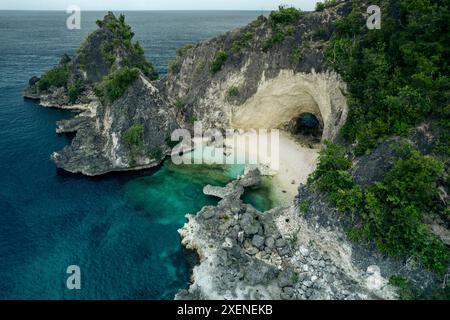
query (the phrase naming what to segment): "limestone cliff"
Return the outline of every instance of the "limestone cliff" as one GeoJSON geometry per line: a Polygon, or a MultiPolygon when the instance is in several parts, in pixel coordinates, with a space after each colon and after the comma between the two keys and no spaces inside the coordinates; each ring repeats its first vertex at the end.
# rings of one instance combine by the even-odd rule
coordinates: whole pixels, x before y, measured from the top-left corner
{"type": "Polygon", "coordinates": [[[86,175],[98,175],[113,171],[147,168],[157,165],[169,151],[168,143],[171,132],[177,127],[173,111],[168,105],[154,81],[158,77],[152,66],[145,58],[139,43],[132,43],[133,34],[130,27],[125,23],[123,15],[117,18],[110,12],[102,21],[98,21],[99,29],[89,36],[72,58],[64,56],[59,65],[40,78],[32,78],[24,94],[26,98],[39,99],[42,106],[77,110],[81,112],[72,119],[58,122],[57,133],[77,133],[70,145],[51,156],[58,167],[71,172],[80,172],[86,175]]]}
{"type": "Polygon", "coordinates": [[[351,3],[345,3],[335,8],[321,12],[304,13],[287,21],[275,23],[262,15],[247,26],[230,32],[211,40],[180,50],[177,60],[173,62],[165,85],[169,102],[178,107],[177,118],[181,126],[189,127],[194,119],[201,120],[206,127],[228,128],[231,126],[244,129],[253,128],[282,128],[291,120],[304,113],[312,113],[320,120],[323,127],[323,139],[332,140],[336,138],[338,130],[345,121],[347,113],[345,94],[346,87],[337,74],[327,68],[324,56],[324,49],[326,42],[332,31],[332,23],[348,11],[351,3]]]}
{"type": "Polygon", "coordinates": [[[336,210],[328,206],[326,199],[309,187],[301,186],[297,197],[293,205],[287,208],[276,208],[266,212],[259,212],[249,204],[245,204],[240,198],[246,187],[253,187],[259,183],[257,170],[249,170],[246,175],[230,183],[225,188],[206,186],[203,192],[222,198],[218,205],[205,207],[195,215],[187,215],[188,221],[179,231],[186,247],[197,251],[200,257],[200,264],[194,268],[190,287],[186,290],[181,290],[177,295],[177,299],[293,299],[307,300],[328,299],[338,300],[398,299],[397,288],[389,284],[389,278],[394,275],[401,275],[407,278],[417,290],[424,291],[439,285],[439,281],[436,276],[410,261],[406,263],[381,255],[374,245],[356,244],[348,240],[345,233],[345,221],[336,210]]]}
{"type": "MultiPolygon", "coordinates": [[[[76,132],[76,137],[70,146],[52,156],[58,167],[71,172],[79,172],[89,175],[97,175],[112,171],[139,169],[157,164],[169,149],[166,141],[173,129],[177,127],[192,128],[194,121],[201,121],[204,128],[288,128],[290,124],[303,114],[312,114],[319,120],[322,133],[321,139],[334,140],[347,117],[347,106],[345,96],[346,86],[334,72],[327,69],[324,57],[325,42],[332,32],[332,22],[348,12],[351,6],[348,1],[334,8],[323,12],[298,13],[276,22],[262,16],[243,28],[231,31],[214,39],[179,49],[177,60],[171,64],[169,74],[159,80],[151,64],[145,60],[140,44],[131,42],[133,34],[123,17],[117,18],[110,12],[102,21],[98,21],[99,29],[89,36],[72,58],[65,56],[57,66],[41,78],[33,77],[24,93],[26,98],[39,99],[42,106],[81,110],[82,114],[73,119],[58,123],[58,132],[76,132]],[[109,81],[116,85],[114,77],[123,70],[139,70],[139,75],[112,101],[107,101],[101,89],[109,81]],[[143,126],[141,149],[137,151],[125,146],[124,135],[134,124],[143,126]]],[[[117,90],[112,88],[106,93],[115,94],[117,90]]]]}
{"type": "MultiPolygon", "coordinates": [[[[246,26],[205,42],[180,48],[167,76],[158,79],[150,63],[144,59],[140,45],[131,43],[132,32],[122,19],[109,14],[99,23],[99,27],[71,58],[65,56],[56,68],[41,78],[32,77],[24,97],[40,100],[42,106],[76,109],[81,112],[73,119],[58,122],[57,133],[76,132],[71,145],[51,155],[58,167],[71,172],[80,172],[87,175],[97,175],[112,171],[141,169],[157,165],[170,150],[168,137],[174,129],[180,127],[191,129],[194,121],[201,121],[204,128],[278,128],[289,131],[298,118],[305,114],[313,114],[321,126],[320,140],[335,140],[347,117],[346,84],[327,65],[324,52],[335,21],[349,13],[352,5],[351,1],[344,1],[321,12],[302,13],[294,12],[282,18],[270,19],[262,16],[246,26]]],[[[240,199],[244,189],[258,183],[260,173],[251,170],[249,174],[224,187],[206,186],[204,193],[221,198],[217,207],[204,207],[196,216],[188,215],[188,222],[180,231],[185,246],[198,252],[201,259],[200,264],[194,268],[191,287],[177,294],[178,299],[244,298],[259,299],[394,299],[398,297],[396,289],[388,284],[389,276],[402,274],[422,290],[436,285],[437,279],[419,267],[384,257],[373,247],[350,243],[345,236],[345,221],[312,188],[300,186],[299,195],[289,208],[278,208],[262,213],[240,199]],[[304,203],[311,203],[310,207],[304,208],[304,203]]],[[[364,174],[366,168],[383,168],[390,164],[383,159],[362,158],[353,176],[363,182],[383,174],[374,169],[371,177],[364,174]]]]}

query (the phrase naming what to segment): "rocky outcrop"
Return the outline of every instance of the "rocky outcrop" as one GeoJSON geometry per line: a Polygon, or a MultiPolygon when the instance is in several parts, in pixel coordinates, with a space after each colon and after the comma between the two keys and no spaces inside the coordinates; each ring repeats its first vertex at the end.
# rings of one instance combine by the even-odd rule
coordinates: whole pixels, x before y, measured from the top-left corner
{"type": "Polygon", "coordinates": [[[244,129],[255,128],[284,128],[296,118],[305,113],[312,113],[320,122],[323,133],[323,139],[334,140],[347,116],[347,106],[345,96],[346,87],[338,75],[326,67],[324,49],[332,31],[334,22],[350,10],[350,1],[322,12],[302,13],[285,23],[277,25],[262,15],[244,28],[234,30],[216,38],[180,50],[177,60],[172,64],[168,76],[154,82],[157,76],[151,64],[146,61],[139,43],[131,43],[133,35],[130,27],[125,24],[123,16],[116,18],[111,12],[101,21],[97,22],[99,29],[91,34],[72,57],[64,56],[52,74],[58,76],[54,82],[54,77],[31,78],[24,96],[33,99],[39,99],[42,106],[85,111],[75,119],[58,123],[57,133],[75,132],[76,136],[71,145],[51,156],[59,168],[72,172],[95,175],[113,171],[146,168],[159,162],[160,157],[150,157],[148,153],[164,154],[168,146],[164,141],[169,135],[169,131],[177,126],[192,129],[194,121],[201,121],[204,129],[213,128],[223,129],[233,127],[244,129]],[[112,105],[99,101],[99,86],[106,78],[128,68],[136,68],[140,70],[139,80],[131,84],[129,89],[112,105]],[[143,146],[138,155],[126,151],[124,132],[136,123],[144,125],[143,146]],[[135,111],[131,111],[131,103],[135,104],[135,111]],[[277,40],[281,31],[283,39],[277,40]],[[126,121],[122,114],[128,117],[126,121]]]}
{"type": "Polygon", "coordinates": [[[171,133],[176,127],[175,118],[172,112],[161,97],[159,90],[141,73],[138,78],[129,88],[122,97],[109,106],[105,106],[99,103],[90,104],[87,110],[72,119],[58,122],[58,132],[73,132],[77,133],[71,144],[61,151],[53,154],[52,158],[59,167],[71,172],[80,172],[86,175],[96,175],[112,171],[129,170],[134,170],[151,167],[159,164],[166,154],[170,153],[170,149],[167,144],[171,133]],[[130,146],[124,143],[124,136],[128,130],[137,124],[143,126],[140,134],[142,142],[138,150],[130,150],[130,146]]]}
{"type": "MultiPolygon", "coordinates": [[[[51,157],[58,167],[70,172],[79,172],[86,175],[100,175],[111,171],[134,170],[151,167],[159,164],[169,151],[168,143],[171,133],[177,126],[174,114],[155,83],[151,81],[158,77],[151,64],[147,62],[138,43],[130,42],[133,35],[130,27],[125,24],[123,16],[117,18],[109,12],[102,21],[98,21],[99,29],[89,36],[72,58],[64,55],[58,65],[41,78],[33,77],[24,93],[25,98],[39,99],[41,106],[75,110],[81,112],[72,119],[57,122],[57,133],[76,133],[72,143],[61,151],[53,153],[51,157]],[[138,71],[138,75],[121,96],[111,103],[100,100],[98,94],[99,87],[106,77],[112,77],[120,71],[133,68],[138,71]],[[127,131],[136,128],[135,136],[126,139],[127,131]],[[48,84],[55,82],[59,85],[48,84]]],[[[123,85],[115,82],[115,86],[123,85]]]]}
{"type": "MultiPolygon", "coordinates": [[[[322,12],[303,13],[289,23],[276,26],[263,15],[245,27],[181,50],[167,77],[157,80],[155,71],[145,59],[139,46],[131,43],[132,31],[124,22],[122,17],[118,19],[111,13],[98,23],[99,27],[72,57],[64,56],[56,68],[57,85],[52,85],[45,76],[32,78],[24,94],[25,98],[38,99],[43,106],[78,110],[79,114],[70,120],[58,121],[57,133],[76,133],[73,143],[51,156],[57,166],[68,171],[94,176],[112,171],[134,170],[156,166],[169,152],[169,138],[172,131],[179,127],[191,129],[195,120],[201,121],[204,128],[285,128],[303,114],[310,113],[316,117],[323,132],[322,140],[334,140],[347,117],[346,86],[337,74],[327,68],[324,50],[333,29],[333,22],[351,11],[352,1],[345,1],[322,12]],[[103,101],[99,88],[105,79],[122,70],[135,68],[139,72],[115,101],[103,101]]],[[[177,295],[178,299],[396,299],[397,292],[387,281],[393,275],[401,275],[420,291],[437,285],[436,278],[410,261],[395,261],[381,255],[374,246],[355,244],[348,241],[345,235],[347,220],[343,218],[309,187],[301,186],[294,204],[287,208],[278,208],[262,213],[240,199],[245,189],[259,185],[260,177],[259,170],[249,170],[245,175],[223,187],[205,186],[204,193],[221,199],[217,206],[207,206],[195,215],[187,215],[188,223],[179,231],[184,245],[198,253],[201,263],[193,269],[191,286],[177,295]]],[[[354,167],[353,178],[359,185],[367,185],[379,180],[391,166],[395,153],[387,141],[371,154],[360,158],[354,167]]],[[[422,149],[427,150],[428,136],[424,128],[416,132],[415,140],[422,149]]]]}
{"type": "Polygon", "coordinates": [[[244,28],[238,29],[216,38],[199,44],[187,50],[178,59],[166,82],[167,94],[171,103],[181,105],[178,111],[178,120],[180,125],[189,127],[192,119],[200,119],[206,127],[230,128],[281,128],[292,119],[304,113],[312,113],[320,119],[324,130],[323,139],[334,140],[339,129],[346,120],[347,106],[345,96],[346,86],[336,73],[327,69],[324,54],[326,40],[332,31],[333,23],[349,10],[349,2],[335,8],[321,12],[305,13],[285,28],[291,30],[284,40],[269,47],[267,44],[277,31],[266,17],[262,16],[244,28]],[[218,72],[212,74],[210,64],[219,53],[225,53],[227,58],[218,72]],[[323,38],[317,38],[316,33],[324,31],[323,38]]]}
{"type": "MultiPolygon", "coordinates": [[[[180,231],[182,242],[186,247],[197,251],[200,258],[200,264],[194,268],[191,287],[178,293],[177,299],[397,299],[396,289],[388,284],[389,277],[399,272],[405,274],[423,275],[428,273],[414,273],[414,267],[407,268],[381,256],[372,248],[362,249],[347,241],[342,228],[339,224],[328,223],[327,215],[334,211],[303,187],[298,198],[315,201],[306,214],[301,212],[299,201],[289,208],[278,208],[262,213],[240,199],[245,187],[254,187],[244,181],[258,182],[254,177],[259,172],[255,170],[248,173],[253,178],[242,177],[223,188],[220,194],[221,200],[216,207],[209,206],[205,207],[195,215],[187,215],[188,221],[180,231]]],[[[423,276],[415,279],[420,286],[428,286],[434,279],[423,276]]],[[[218,195],[220,188],[216,187],[214,194],[218,195]]]]}

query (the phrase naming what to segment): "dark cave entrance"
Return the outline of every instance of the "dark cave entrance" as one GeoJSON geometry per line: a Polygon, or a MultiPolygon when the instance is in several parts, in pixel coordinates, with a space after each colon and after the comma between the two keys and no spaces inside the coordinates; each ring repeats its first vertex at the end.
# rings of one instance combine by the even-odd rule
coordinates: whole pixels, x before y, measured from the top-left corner
{"type": "Polygon", "coordinates": [[[321,137],[322,132],[320,122],[315,115],[314,115],[310,113],[304,113],[299,116],[295,121],[296,121],[294,130],[295,130],[294,134],[299,134],[307,136],[317,136],[321,137]]]}
{"type": "Polygon", "coordinates": [[[303,113],[292,119],[289,123],[288,127],[288,131],[295,136],[302,142],[309,144],[307,145],[320,143],[322,138],[323,130],[323,123],[321,119],[314,114],[307,112],[308,113],[303,113]]]}

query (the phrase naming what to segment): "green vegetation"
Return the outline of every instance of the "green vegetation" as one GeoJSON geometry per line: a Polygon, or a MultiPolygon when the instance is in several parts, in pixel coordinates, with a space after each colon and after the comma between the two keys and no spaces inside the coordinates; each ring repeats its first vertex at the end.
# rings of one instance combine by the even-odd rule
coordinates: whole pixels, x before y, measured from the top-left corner
{"type": "Polygon", "coordinates": [[[322,26],[316,30],[313,35],[314,39],[319,40],[326,40],[326,31],[325,27],[322,26]]]}
{"type": "Polygon", "coordinates": [[[259,17],[251,22],[250,24],[250,28],[251,27],[255,29],[258,28],[263,24],[264,20],[264,18],[260,16],[261,17],[259,17]]]}
{"type": "Polygon", "coordinates": [[[263,43],[263,50],[266,51],[267,51],[276,45],[284,41],[286,37],[285,33],[282,31],[275,31],[275,33],[268,39],[263,43]]]}
{"type": "Polygon", "coordinates": [[[122,96],[128,88],[137,78],[139,74],[139,70],[136,68],[130,69],[124,68],[104,78],[102,82],[96,87],[96,93],[99,98],[103,104],[112,104],[116,100],[122,96]]]}
{"type": "MultiPolygon", "coordinates": [[[[145,76],[150,80],[152,81],[160,79],[158,74],[155,70],[152,64],[149,62],[144,58],[139,64],[135,63],[135,68],[136,68],[140,69],[145,76]]],[[[134,64],[129,64],[132,65],[134,64]]]]}
{"type": "Polygon", "coordinates": [[[145,52],[142,46],[141,46],[139,41],[137,41],[134,45],[134,49],[133,51],[138,55],[142,56],[146,53],[145,52]]]}
{"type": "Polygon", "coordinates": [[[274,27],[281,25],[286,25],[295,23],[301,15],[302,14],[300,10],[293,7],[279,6],[279,10],[278,11],[274,11],[270,14],[269,19],[269,23],[274,27]]]}
{"type": "Polygon", "coordinates": [[[311,204],[312,203],[308,200],[302,200],[299,205],[299,209],[301,214],[307,214],[310,208],[311,204]]]}
{"type": "Polygon", "coordinates": [[[69,84],[68,91],[69,99],[70,103],[75,104],[79,96],[83,91],[84,89],[84,85],[82,81],[78,80],[79,81],[76,81],[70,85],[69,84]]]}
{"type": "Polygon", "coordinates": [[[169,60],[168,68],[169,72],[173,74],[177,73],[179,70],[180,65],[179,64],[177,60],[171,60],[170,62],[169,60]]]}
{"type": "Polygon", "coordinates": [[[407,279],[398,275],[392,275],[389,280],[389,284],[398,287],[400,299],[405,300],[409,300],[412,298],[412,294],[409,288],[408,287],[407,279]]]}
{"type": "Polygon", "coordinates": [[[210,70],[212,74],[215,74],[221,70],[223,65],[226,61],[228,58],[228,56],[226,52],[222,51],[218,51],[215,56],[213,61],[210,64],[210,70]]]}
{"type": "Polygon", "coordinates": [[[128,49],[134,50],[134,46],[131,41],[135,34],[132,30],[131,26],[125,23],[125,15],[121,14],[118,19],[107,19],[105,26],[102,21],[97,21],[97,25],[99,25],[99,27],[103,27],[110,31],[115,37],[123,41],[123,42],[128,49]]]}
{"type": "Polygon", "coordinates": [[[131,54],[125,64],[130,68],[137,68],[141,70],[145,76],[152,80],[158,79],[158,75],[151,63],[147,61],[144,55],[144,50],[138,41],[134,43],[132,41],[134,34],[131,27],[125,23],[125,15],[120,15],[118,19],[107,19],[106,23],[100,20],[96,21],[98,26],[111,32],[114,38],[112,42],[104,42],[101,46],[100,50],[102,55],[111,65],[115,62],[117,55],[115,52],[119,47],[124,46],[131,54]]]}
{"type": "Polygon", "coordinates": [[[238,53],[245,48],[247,48],[249,47],[251,42],[254,37],[254,33],[250,32],[243,32],[245,33],[241,34],[239,39],[234,41],[232,45],[232,50],[234,53],[238,53]]]}
{"type": "MultiPolygon", "coordinates": [[[[449,5],[436,0],[404,0],[388,1],[377,1],[383,13],[382,28],[378,30],[368,30],[358,1],[353,1],[353,10],[349,15],[335,24],[335,30],[328,44],[326,54],[327,62],[342,75],[348,86],[349,117],[342,130],[343,137],[347,140],[348,150],[339,145],[327,143],[327,148],[321,152],[317,169],[310,177],[308,182],[326,195],[329,202],[336,207],[344,217],[348,217],[352,224],[347,231],[347,236],[354,241],[369,241],[375,243],[381,252],[396,257],[412,257],[424,266],[440,275],[445,273],[450,257],[450,250],[439,238],[432,233],[424,222],[426,216],[439,216],[446,219],[450,212],[439,199],[439,184],[448,184],[450,180],[444,170],[445,166],[439,159],[448,162],[450,146],[450,113],[449,98],[450,80],[448,63],[450,40],[447,27],[450,16],[449,5]],[[368,153],[387,137],[409,135],[410,129],[424,121],[431,121],[432,130],[437,136],[433,156],[425,156],[407,144],[395,144],[396,155],[392,169],[384,175],[382,180],[365,187],[355,184],[350,173],[352,164],[347,154],[359,156],[368,153]]],[[[391,284],[399,286],[402,298],[420,297],[419,293],[410,291],[406,280],[395,275],[391,280],[391,284]]],[[[318,11],[334,4],[334,0],[318,5],[318,11]]],[[[448,291],[442,290],[434,294],[439,297],[448,296],[448,291]]]]}
{"type": "Polygon", "coordinates": [[[192,116],[188,119],[188,123],[192,125],[194,125],[196,121],[198,121],[197,117],[193,116],[192,116]]]}
{"type": "Polygon", "coordinates": [[[302,52],[302,48],[301,47],[297,47],[291,52],[289,56],[289,60],[292,66],[296,66],[300,61],[301,56],[302,52]]]}
{"type": "Polygon", "coordinates": [[[365,239],[373,241],[382,252],[392,256],[412,256],[421,262],[426,267],[440,274],[445,272],[450,256],[450,252],[443,242],[432,234],[424,223],[423,218],[425,214],[435,213],[439,214],[440,208],[436,205],[439,193],[437,185],[437,180],[443,176],[443,165],[434,158],[424,156],[407,144],[396,147],[399,156],[392,169],[385,175],[383,180],[375,183],[367,188],[363,188],[353,183],[349,170],[352,163],[347,157],[344,147],[333,144],[327,143],[327,148],[321,152],[317,169],[310,177],[308,182],[316,185],[318,189],[328,195],[328,199],[343,214],[356,216],[363,224],[348,231],[352,239],[365,239]]]}
{"type": "Polygon", "coordinates": [[[230,98],[232,98],[238,96],[239,92],[239,88],[234,86],[230,88],[227,92],[227,96],[230,98]]]}
{"type": "Polygon", "coordinates": [[[176,53],[178,57],[182,57],[186,54],[188,50],[192,49],[194,46],[192,44],[188,44],[182,47],[177,49],[176,52],[176,53]]]}
{"type": "Polygon", "coordinates": [[[161,147],[159,146],[157,146],[153,148],[150,153],[150,156],[152,159],[159,160],[163,157],[163,152],[161,147]]]}
{"type": "Polygon", "coordinates": [[[295,24],[303,13],[300,10],[292,7],[279,6],[279,10],[271,13],[269,17],[269,23],[272,29],[272,34],[270,38],[266,40],[263,44],[263,50],[267,51],[276,45],[284,41],[286,37],[294,35],[295,31],[293,24],[295,24]]]}
{"type": "Polygon", "coordinates": [[[443,288],[440,286],[428,292],[421,292],[411,286],[411,285],[407,279],[401,276],[397,275],[393,275],[389,280],[389,284],[398,287],[398,291],[400,299],[405,300],[410,300],[414,299],[419,300],[450,300],[450,286],[447,285],[443,288]]]}
{"type": "Polygon", "coordinates": [[[326,0],[323,2],[317,2],[316,5],[316,11],[322,11],[326,9],[334,6],[340,2],[337,0],[326,0]]]}
{"type": "Polygon", "coordinates": [[[311,44],[310,42],[304,34],[301,41],[301,44],[294,48],[290,54],[289,55],[289,61],[293,67],[297,66],[297,64],[301,61],[302,53],[306,50],[311,48],[311,44]]]}
{"type": "MultiPolygon", "coordinates": [[[[368,30],[357,1],[354,2],[353,12],[342,20],[336,23],[337,30],[331,38],[327,52],[328,62],[341,74],[348,85],[350,113],[346,124],[343,129],[344,136],[351,141],[357,141],[355,152],[358,156],[373,148],[387,136],[407,134],[410,128],[431,116],[448,119],[448,105],[450,82],[448,62],[450,54],[449,35],[447,27],[450,16],[450,4],[435,0],[407,0],[387,1],[379,1],[383,14],[382,28],[378,30],[368,30]]],[[[448,136],[441,139],[444,144],[448,144],[448,136]]]]}
{"type": "Polygon", "coordinates": [[[177,98],[174,104],[177,109],[180,110],[184,108],[186,104],[186,98],[182,98],[180,97],[178,98],[177,98]]]}
{"type": "Polygon", "coordinates": [[[100,47],[100,51],[103,57],[111,64],[112,64],[115,62],[116,58],[116,56],[114,52],[114,45],[111,43],[107,42],[103,42],[100,47]]]}
{"type": "Polygon", "coordinates": [[[69,76],[69,73],[67,65],[58,65],[44,74],[40,80],[39,79],[38,86],[39,90],[46,90],[50,88],[51,86],[60,87],[67,87],[68,80],[69,76]]]}
{"type": "Polygon", "coordinates": [[[168,67],[169,72],[173,74],[177,73],[180,69],[181,65],[180,57],[181,59],[187,52],[188,51],[194,47],[192,44],[188,44],[176,50],[176,52],[177,58],[170,61],[168,67]]]}
{"type": "Polygon", "coordinates": [[[134,124],[123,134],[123,140],[126,147],[130,153],[131,163],[134,164],[137,156],[143,152],[144,141],[143,140],[144,127],[140,124],[134,124]]]}

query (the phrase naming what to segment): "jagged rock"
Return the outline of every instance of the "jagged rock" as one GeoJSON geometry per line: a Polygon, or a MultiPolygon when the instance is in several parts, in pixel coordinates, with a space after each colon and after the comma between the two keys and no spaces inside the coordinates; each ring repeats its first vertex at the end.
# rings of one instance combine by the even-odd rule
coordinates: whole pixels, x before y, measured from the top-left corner
{"type": "Polygon", "coordinates": [[[60,60],[59,64],[62,65],[68,64],[71,60],[71,59],[67,54],[63,54],[63,55],[60,60]]]}
{"type": "MultiPolygon", "coordinates": [[[[310,221],[297,214],[298,207],[276,209],[261,213],[239,199],[241,193],[229,190],[216,207],[205,207],[195,216],[187,215],[188,223],[179,231],[182,237],[182,242],[187,248],[196,250],[200,257],[200,264],[193,269],[193,282],[187,292],[183,291],[177,295],[176,299],[191,299],[195,297],[206,299],[224,299],[225,297],[235,299],[345,299],[391,299],[396,298],[395,288],[387,284],[388,279],[383,273],[371,268],[369,273],[353,260],[353,253],[359,251],[347,241],[343,241],[343,234],[341,228],[322,230],[320,226],[311,226],[310,221]],[[239,203],[241,213],[236,216],[237,221],[223,222],[220,217],[224,212],[228,212],[231,203],[239,203]],[[286,229],[281,225],[288,220],[300,228],[286,229]]],[[[239,179],[229,184],[229,188],[240,189],[239,179]]]]}
{"type": "Polygon", "coordinates": [[[122,34],[111,26],[125,23],[109,12],[99,24],[99,29],[91,34],[71,58],[65,54],[58,65],[68,69],[67,85],[60,87],[51,86],[41,91],[39,84],[41,79],[34,77],[29,81],[29,86],[24,93],[25,98],[39,99],[42,106],[77,110],[83,113],[72,119],[58,122],[57,133],[77,133],[71,144],[59,152],[53,153],[52,158],[58,167],[71,172],[80,172],[86,175],[100,175],[111,171],[134,170],[156,166],[169,151],[167,142],[173,130],[178,127],[174,113],[158,88],[150,82],[156,75],[151,64],[147,62],[144,55],[133,43],[131,47],[122,34]],[[140,70],[136,79],[119,99],[110,104],[101,104],[94,91],[94,87],[107,76],[125,68],[136,68],[140,70]],[[138,148],[128,147],[124,141],[124,134],[134,125],[143,125],[142,141],[138,148]],[[68,91],[78,88],[77,96],[73,99],[68,91]],[[106,55],[105,50],[110,50],[106,55]]]}
{"type": "Polygon", "coordinates": [[[77,133],[71,144],[52,156],[57,166],[71,172],[80,172],[86,175],[96,175],[112,171],[148,168],[157,165],[170,150],[166,143],[167,139],[176,127],[173,114],[161,98],[157,89],[141,74],[121,98],[116,101],[110,106],[106,106],[99,104],[93,104],[91,109],[85,112],[85,120],[80,122],[76,127],[77,133]],[[143,125],[142,146],[138,153],[132,154],[123,140],[124,133],[135,124],[143,125]]]}
{"type": "MultiPolygon", "coordinates": [[[[148,82],[156,78],[154,69],[141,52],[130,45],[116,29],[109,26],[124,22],[109,12],[98,24],[100,28],[91,34],[72,57],[64,56],[60,62],[69,69],[68,85],[63,88],[50,88],[40,93],[38,81],[27,89],[23,96],[40,100],[42,106],[78,109],[83,105],[98,102],[96,98],[88,95],[104,77],[124,68],[137,68],[141,70],[140,79],[145,78],[146,93],[136,93],[143,85],[137,80],[127,92],[135,91],[133,101],[128,101],[123,97],[110,108],[99,106],[91,109],[91,120],[79,127],[71,146],[51,156],[59,168],[72,172],[79,172],[89,175],[96,175],[114,171],[147,168],[158,164],[160,159],[153,159],[148,153],[165,154],[168,146],[159,138],[162,134],[166,141],[168,130],[178,126],[192,128],[192,119],[199,119],[205,128],[226,129],[230,124],[243,128],[277,128],[297,114],[308,112],[315,114],[323,124],[323,138],[333,140],[346,119],[347,107],[345,96],[346,86],[339,76],[327,69],[324,59],[323,44],[310,38],[312,49],[305,49],[299,62],[294,65],[289,57],[294,49],[308,38],[310,33],[324,27],[328,34],[333,27],[333,22],[347,12],[351,5],[344,3],[325,13],[311,13],[302,15],[293,25],[294,31],[293,35],[267,52],[262,46],[271,35],[272,29],[266,18],[260,17],[261,26],[257,27],[250,25],[194,46],[178,58],[175,68],[165,77],[153,83],[148,82]],[[144,151],[131,159],[131,154],[125,154],[122,137],[129,126],[118,125],[110,130],[109,123],[113,124],[119,115],[116,109],[125,109],[130,121],[153,120],[144,124],[144,151]],[[219,50],[226,50],[229,56],[219,73],[212,74],[206,61],[212,61],[219,50]],[[237,53],[231,47],[244,33],[254,33],[251,46],[237,53]],[[70,97],[69,89],[80,83],[84,84],[82,91],[76,99],[70,97]],[[240,83],[239,94],[231,102],[226,92],[237,84],[240,83]],[[128,108],[130,102],[139,102],[135,113],[149,113],[138,117],[128,108]],[[181,99],[186,107],[182,111],[173,106],[181,99]],[[267,99],[267,94],[274,91],[278,93],[274,99],[267,99]],[[149,111],[139,106],[150,105],[149,111]],[[151,136],[152,132],[158,132],[156,139],[151,136]],[[151,131],[154,126],[159,131],[151,131]]],[[[254,185],[253,177],[247,176],[250,181],[241,181],[241,186],[254,185]]]]}
{"type": "Polygon", "coordinates": [[[273,249],[275,245],[275,241],[274,238],[269,236],[269,237],[265,239],[265,244],[269,249],[273,249]]]}
{"type": "Polygon", "coordinates": [[[248,213],[244,213],[241,218],[240,223],[240,225],[243,230],[247,236],[250,236],[255,234],[258,233],[259,229],[259,225],[257,221],[255,221],[254,217],[252,214],[248,213]]]}
{"type": "Polygon", "coordinates": [[[32,86],[36,84],[40,79],[39,77],[35,76],[34,76],[30,78],[29,83],[28,81],[29,86],[32,86]]]}
{"type": "Polygon", "coordinates": [[[264,237],[261,236],[257,234],[253,236],[252,240],[252,244],[259,249],[262,249],[264,245],[265,241],[264,237]]]}
{"type": "Polygon", "coordinates": [[[257,168],[250,170],[243,176],[238,179],[239,185],[240,185],[245,188],[248,187],[253,187],[258,186],[261,182],[261,174],[258,168],[257,168]]]}
{"type": "Polygon", "coordinates": [[[354,182],[360,185],[365,186],[369,185],[375,182],[383,179],[384,175],[393,165],[394,160],[397,154],[391,147],[398,139],[394,138],[386,141],[381,144],[369,155],[362,156],[358,159],[353,168],[353,178],[354,182]]]}

